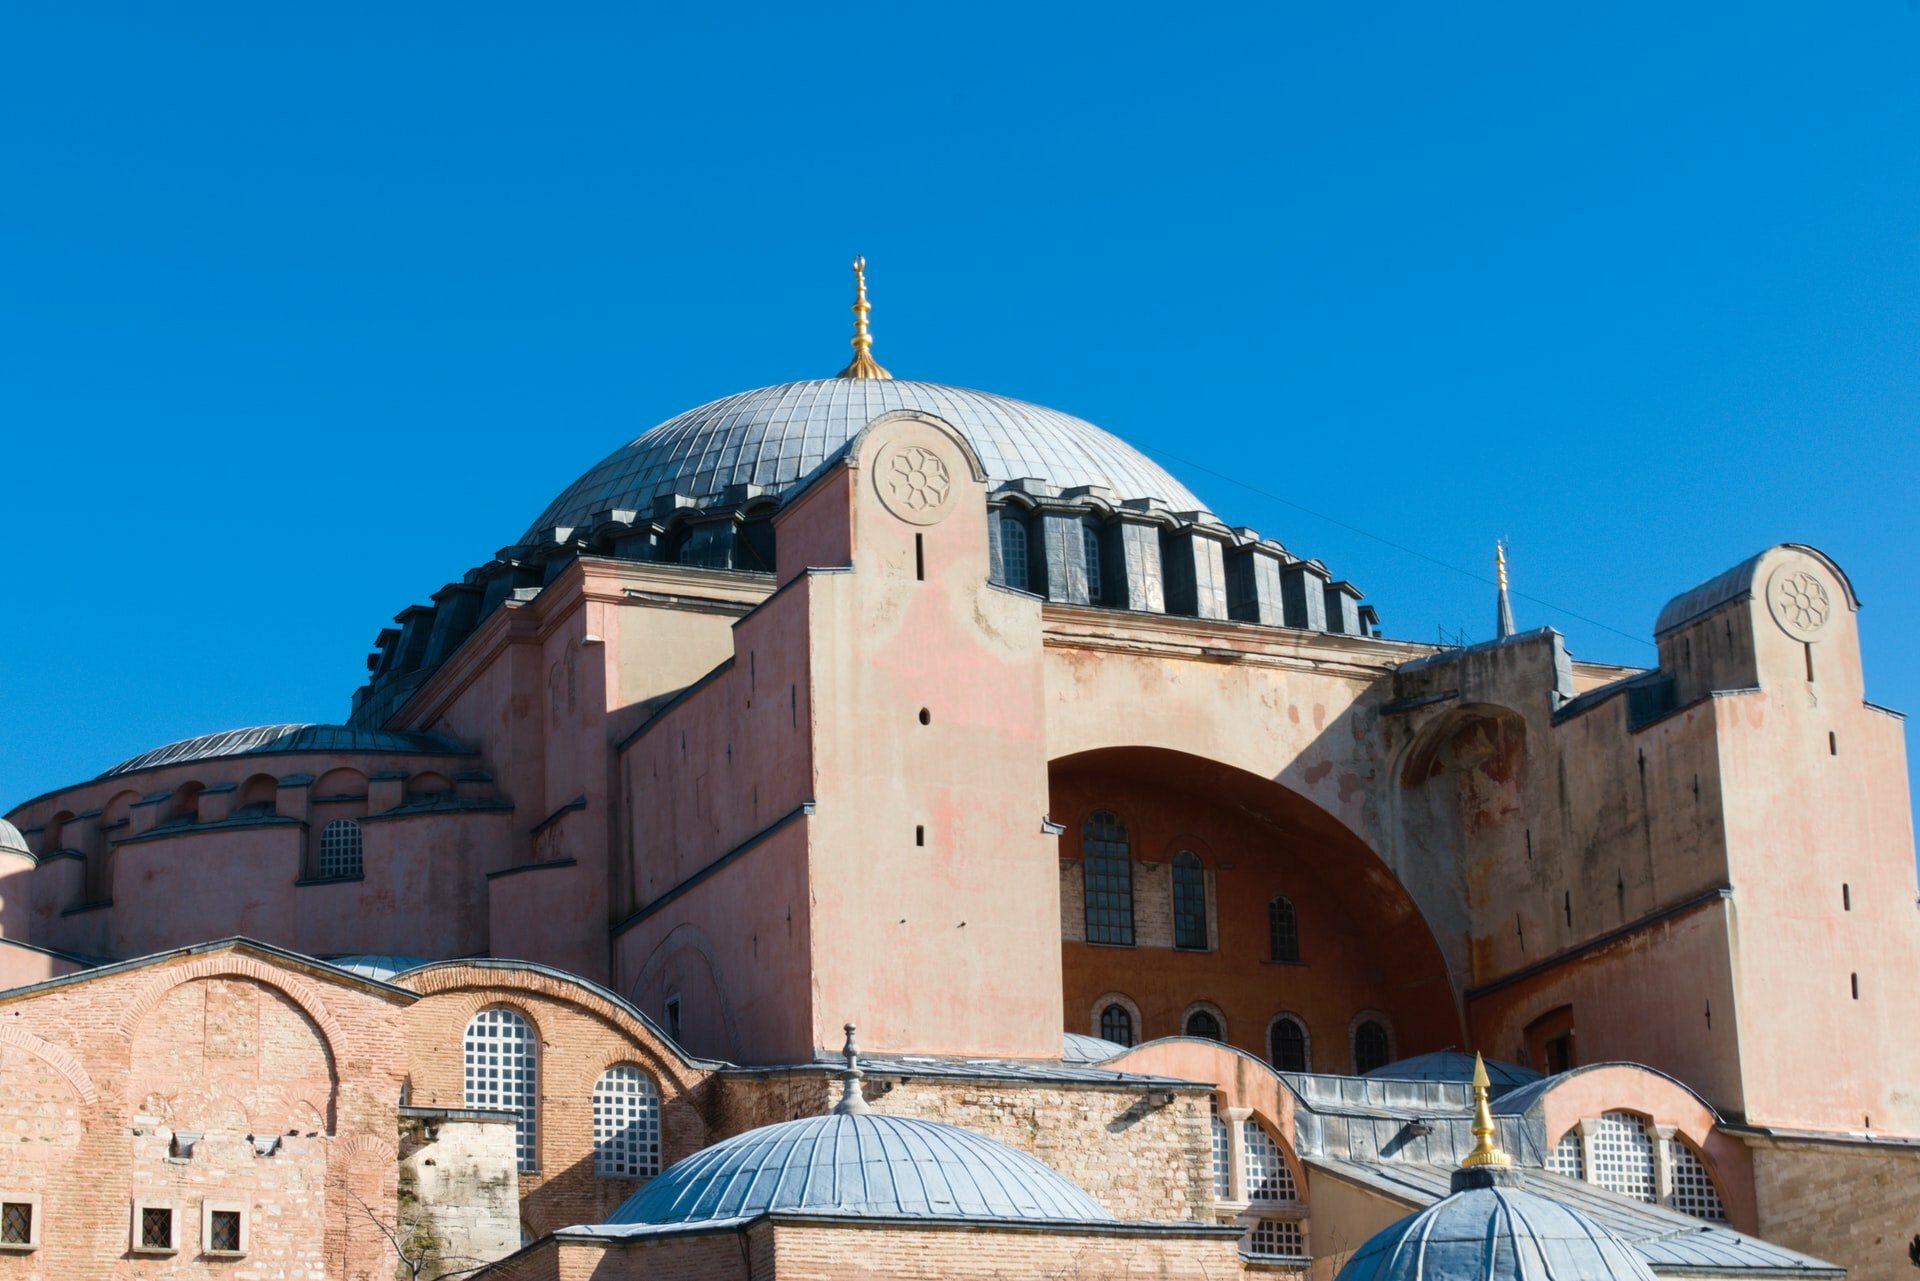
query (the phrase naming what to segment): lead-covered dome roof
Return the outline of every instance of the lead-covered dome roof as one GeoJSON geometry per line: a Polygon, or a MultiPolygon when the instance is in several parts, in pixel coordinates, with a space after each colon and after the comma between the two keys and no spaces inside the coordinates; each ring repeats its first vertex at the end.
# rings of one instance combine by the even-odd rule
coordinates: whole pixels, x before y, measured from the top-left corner
{"type": "Polygon", "coordinates": [[[448,755],[465,754],[463,749],[442,738],[426,733],[357,728],[339,725],[305,723],[260,726],[229,730],[163,745],[127,759],[100,774],[101,779],[161,766],[240,756],[308,752],[335,753],[406,753],[448,755]]]}
{"type": "Polygon", "coordinates": [[[910,380],[863,378],[834,378],[794,382],[741,392],[682,413],[636,437],[575,481],[531,525],[521,542],[535,544],[546,529],[592,525],[594,514],[612,510],[650,511],[655,498],[677,492],[701,501],[719,498],[729,485],[754,485],[781,496],[811,477],[875,417],[893,410],[920,410],[937,416],[965,434],[994,484],[1031,477],[1061,488],[1095,485],[1110,489],[1117,500],[1155,498],[1175,512],[1208,510],[1190,490],[1132,446],[1091,423],[1043,406],[975,390],[910,380]]]}
{"type": "Polygon", "coordinates": [[[942,1123],[890,1115],[833,1113],[766,1126],[738,1135],[673,1164],[622,1204],[607,1223],[673,1225],[747,1218],[782,1211],[858,1216],[1084,1223],[1112,1221],[1113,1216],[1081,1188],[1040,1161],[983,1135],[942,1123]]]}
{"type": "Polygon", "coordinates": [[[1482,1281],[1652,1281],[1654,1273],[1640,1254],[1595,1220],[1554,1199],[1522,1189],[1511,1171],[1482,1169],[1456,1172],[1454,1194],[1385,1228],[1360,1247],[1338,1273],[1337,1281],[1450,1281],[1458,1277],[1482,1281]]]}

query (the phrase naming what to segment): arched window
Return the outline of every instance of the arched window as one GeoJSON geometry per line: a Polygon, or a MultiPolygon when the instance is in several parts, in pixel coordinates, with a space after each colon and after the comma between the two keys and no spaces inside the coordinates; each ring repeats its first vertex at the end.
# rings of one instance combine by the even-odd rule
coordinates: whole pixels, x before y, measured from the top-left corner
{"type": "Polygon", "coordinates": [[[1208,1009],[1197,1009],[1190,1012],[1186,1020],[1184,1031],[1187,1036],[1225,1042],[1224,1031],[1219,1018],[1208,1009]]]}
{"type": "Polygon", "coordinates": [[[1646,1122],[1639,1116],[1624,1112],[1608,1112],[1603,1114],[1595,1131],[1590,1134],[1595,1182],[1608,1190],[1646,1202],[1654,1202],[1656,1198],[1654,1142],[1646,1122]]]}
{"type": "Polygon", "coordinates": [[[1297,920],[1295,908],[1290,898],[1280,896],[1271,900],[1269,906],[1269,926],[1270,960],[1282,962],[1297,962],[1299,958],[1299,944],[1297,920]]]}
{"type": "Polygon", "coordinates": [[[1099,531],[1092,525],[1083,525],[1081,531],[1086,570],[1088,601],[1097,605],[1102,599],[1102,575],[1099,531]]]}
{"type": "Polygon", "coordinates": [[[1086,935],[1088,942],[1130,945],[1134,942],[1133,901],[1130,852],[1127,829],[1116,815],[1100,809],[1089,815],[1083,828],[1083,862],[1086,935]]]}
{"type": "Polygon", "coordinates": [[[1175,946],[1182,949],[1205,950],[1209,944],[1206,904],[1205,874],[1199,858],[1190,851],[1181,851],[1174,859],[1172,868],[1175,946]]]}
{"type": "Polygon", "coordinates": [[[636,1065],[622,1064],[606,1068],[595,1084],[592,1097],[595,1169],[596,1176],[615,1178],[647,1178],[657,1173],[660,1167],[660,1095],[651,1077],[636,1065]]]}
{"type": "Polygon", "coordinates": [[[1297,1201],[1298,1195],[1292,1173],[1279,1146],[1256,1120],[1249,1118],[1242,1122],[1245,1148],[1245,1178],[1246,1196],[1249,1201],[1297,1201]]]}
{"type": "Polygon", "coordinates": [[[1353,1058],[1355,1075],[1361,1075],[1386,1065],[1391,1059],[1391,1044],[1386,1028],[1375,1019],[1365,1019],[1358,1024],[1353,1033],[1353,1058]]]}
{"type": "Polygon", "coordinates": [[[537,1071],[535,1040],[527,1020],[512,1010],[497,1007],[480,1011],[468,1024],[465,1037],[465,1102],[467,1106],[515,1111],[516,1151],[518,1169],[524,1173],[536,1171],[537,1071]]]}
{"type": "Polygon", "coordinates": [[[1213,1187],[1216,1200],[1224,1201],[1231,1199],[1231,1156],[1230,1133],[1226,1124],[1219,1115],[1217,1102],[1213,1107],[1211,1118],[1213,1187]]]}
{"type": "Polygon", "coordinates": [[[1572,1179],[1585,1179],[1583,1144],[1579,1130],[1570,1130],[1559,1141],[1548,1157],[1547,1168],[1556,1173],[1572,1179]]]}
{"type": "Polygon", "coordinates": [[[1283,1015],[1274,1020],[1269,1029],[1269,1055],[1272,1066],[1279,1071],[1305,1072],[1309,1070],[1307,1034],[1304,1025],[1295,1016],[1283,1015]]]}
{"type": "Polygon", "coordinates": [[[1670,1180],[1672,1208],[1705,1220],[1725,1223],[1726,1217],[1720,1197],[1710,1175],[1702,1161],[1684,1141],[1676,1137],[1669,1144],[1671,1159],[1670,1180]]]}
{"type": "Polygon", "coordinates": [[[1023,522],[1015,515],[1002,515],[999,523],[1004,581],[1007,586],[1026,590],[1029,585],[1027,535],[1023,522]]]}
{"type": "Polygon", "coordinates": [[[330,821],[321,832],[319,845],[318,876],[323,879],[360,877],[363,873],[362,848],[362,832],[358,822],[343,818],[330,821]]]}
{"type": "Polygon", "coordinates": [[[1103,1009],[1100,1019],[1100,1036],[1104,1039],[1126,1047],[1134,1044],[1134,1031],[1132,1015],[1126,1008],[1117,1003],[1111,1003],[1103,1009]]]}

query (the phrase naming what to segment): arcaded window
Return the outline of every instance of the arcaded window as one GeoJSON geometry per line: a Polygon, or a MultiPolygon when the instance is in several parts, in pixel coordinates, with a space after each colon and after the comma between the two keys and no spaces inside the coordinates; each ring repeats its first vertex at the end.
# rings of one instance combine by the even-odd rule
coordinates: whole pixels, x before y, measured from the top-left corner
{"type": "Polygon", "coordinates": [[[1245,1180],[1246,1196],[1249,1201],[1297,1201],[1298,1195],[1292,1173],[1279,1146],[1256,1120],[1249,1118],[1242,1122],[1245,1151],[1245,1180]]]}
{"type": "Polygon", "coordinates": [[[1719,1194],[1705,1165],[1689,1146],[1677,1137],[1668,1144],[1671,1157],[1670,1180],[1672,1208],[1699,1218],[1716,1222],[1726,1222],[1726,1216],[1719,1194]]]}
{"type": "Polygon", "coordinates": [[[1243,1243],[1243,1251],[1253,1258],[1304,1258],[1306,1254],[1304,1229],[1301,1221],[1289,1219],[1259,1219],[1253,1223],[1243,1243]]]}
{"type": "Polygon", "coordinates": [[[355,820],[342,818],[329,822],[321,832],[319,845],[318,876],[324,879],[360,877],[363,873],[362,850],[362,829],[355,820]]]}
{"type": "Polygon", "coordinates": [[[1102,599],[1102,576],[1099,532],[1095,527],[1083,525],[1081,531],[1087,579],[1088,602],[1098,604],[1102,599]]]}
{"type": "Polygon", "coordinates": [[[1304,1025],[1294,1016],[1284,1015],[1275,1019],[1269,1030],[1269,1055],[1272,1066],[1281,1071],[1305,1072],[1309,1070],[1307,1034],[1304,1025]]]}
{"type": "Polygon", "coordinates": [[[660,1165],[660,1095],[651,1076],[634,1064],[619,1064],[606,1069],[596,1083],[592,1097],[595,1167],[596,1176],[616,1178],[647,1178],[658,1172],[660,1165]]]}
{"type": "Polygon", "coordinates": [[[468,1025],[465,1038],[465,1106],[509,1110],[515,1113],[517,1169],[525,1173],[535,1171],[537,1109],[536,1048],[532,1029],[526,1019],[512,1010],[497,1007],[479,1012],[468,1025]]]}
{"type": "Polygon", "coordinates": [[[1134,1045],[1134,1031],[1132,1015],[1126,1008],[1115,1002],[1104,1007],[1100,1020],[1100,1034],[1103,1039],[1125,1046],[1134,1045]]]}
{"type": "Polygon", "coordinates": [[[1215,1103],[1211,1117],[1213,1189],[1216,1200],[1224,1201],[1231,1199],[1231,1154],[1230,1133],[1226,1124],[1218,1114],[1218,1107],[1215,1103]]]}
{"type": "Polygon", "coordinates": [[[1295,962],[1299,960],[1299,943],[1297,919],[1294,905],[1289,898],[1282,896],[1270,900],[1269,908],[1270,960],[1284,962],[1295,962]]]}
{"type": "Polygon", "coordinates": [[[1211,1011],[1204,1009],[1197,1009],[1190,1012],[1186,1020],[1184,1031],[1187,1036],[1225,1042],[1224,1032],[1220,1019],[1211,1011]]]}
{"type": "Polygon", "coordinates": [[[1576,1130],[1570,1130],[1561,1139],[1549,1155],[1547,1169],[1571,1179],[1585,1179],[1583,1144],[1580,1133],[1576,1130]]]}
{"type": "Polygon", "coordinates": [[[1003,515],[1000,520],[1002,562],[1005,585],[1025,590],[1029,585],[1027,535],[1024,524],[1015,516],[1003,515]]]}
{"type": "Polygon", "coordinates": [[[1172,877],[1175,946],[1182,949],[1205,950],[1209,945],[1207,917],[1205,874],[1199,858],[1190,851],[1181,851],[1173,860],[1172,877]]]}
{"type": "Polygon", "coordinates": [[[1089,816],[1083,828],[1083,858],[1086,935],[1088,942],[1129,945],[1134,943],[1133,899],[1128,831],[1116,814],[1100,809],[1089,816]]]}
{"type": "Polygon", "coordinates": [[[1624,1112],[1607,1112],[1601,1118],[1596,1129],[1590,1135],[1595,1182],[1613,1192],[1647,1202],[1656,1201],[1654,1140],[1646,1121],[1637,1115],[1624,1112]]]}
{"type": "Polygon", "coordinates": [[[1366,1019],[1359,1023],[1353,1034],[1353,1054],[1355,1075],[1362,1075],[1386,1065],[1391,1061],[1390,1040],[1386,1029],[1378,1020],[1366,1019]]]}

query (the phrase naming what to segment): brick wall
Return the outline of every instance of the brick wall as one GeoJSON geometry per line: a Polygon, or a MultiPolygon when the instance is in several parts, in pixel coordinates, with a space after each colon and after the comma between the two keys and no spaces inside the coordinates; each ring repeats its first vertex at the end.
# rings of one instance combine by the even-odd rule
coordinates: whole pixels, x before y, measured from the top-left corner
{"type": "Polygon", "coordinates": [[[523,1223],[535,1237],[574,1224],[601,1222],[640,1185],[640,1180],[598,1177],[594,1170],[592,1091],[607,1067],[630,1062],[645,1070],[661,1093],[661,1168],[711,1143],[709,1127],[695,1101],[707,1074],[690,1066],[632,1015],[580,983],[535,971],[444,965],[403,979],[424,997],[408,1011],[411,1102],[418,1107],[457,1108],[465,1106],[464,1036],[473,1015],[495,1005],[514,1009],[531,1024],[536,1038],[538,1106],[535,1171],[519,1173],[523,1223]]]}
{"type": "MultiPolygon", "coordinates": [[[[1207,1090],[1180,1090],[1171,1106],[1153,1107],[1144,1088],[896,1078],[871,1067],[865,1092],[874,1111],[941,1121],[981,1133],[1032,1155],[1061,1172],[1121,1219],[1210,1220],[1212,1216],[1211,1141],[1207,1090]]],[[[717,1137],[780,1121],[825,1112],[838,1095],[838,1083],[829,1073],[828,1072],[731,1074],[720,1079],[719,1104],[710,1110],[717,1137]]]]}
{"type": "Polygon", "coordinates": [[[1909,1281],[1917,1275],[1907,1255],[1908,1244],[1920,1231],[1920,1149],[1762,1140],[1754,1142],[1753,1171],[1761,1235],[1766,1239],[1848,1268],[1850,1281],[1909,1281]]]}

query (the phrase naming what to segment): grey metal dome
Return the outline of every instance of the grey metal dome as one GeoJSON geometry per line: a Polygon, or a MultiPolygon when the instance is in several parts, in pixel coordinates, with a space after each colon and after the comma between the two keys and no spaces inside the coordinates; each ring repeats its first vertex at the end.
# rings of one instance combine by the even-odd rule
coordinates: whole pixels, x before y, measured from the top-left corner
{"type": "Polygon", "coordinates": [[[16,826],[4,819],[0,819],[0,852],[31,854],[23,835],[16,826]]]}
{"type": "Polygon", "coordinates": [[[325,963],[362,977],[384,982],[402,973],[433,963],[432,959],[415,956],[390,954],[355,954],[332,958],[325,963]]]}
{"type": "MultiPolygon", "coordinates": [[[[1368,1078],[1382,1079],[1470,1083],[1474,1075],[1475,1057],[1455,1050],[1444,1050],[1414,1056],[1389,1063],[1364,1074],[1368,1078]]],[[[1485,1064],[1494,1096],[1544,1079],[1543,1074],[1523,1065],[1487,1059],[1485,1064]]]]}
{"type": "Polygon", "coordinates": [[[1336,1281],[1611,1281],[1652,1281],[1654,1273],[1639,1253],[1593,1219],[1556,1200],[1521,1189],[1512,1171],[1481,1168],[1455,1172],[1453,1195],[1395,1223],[1370,1238],[1339,1271],[1336,1281]]]}
{"type": "Polygon", "coordinates": [[[892,1115],[835,1113],[770,1125],[731,1138],[671,1165],[616,1209],[608,1224],[676,1224],[748,1218],[776,1210],[858,1216],[1063,1222],[1108,1222],[1114,1217],[1082,1189],[1040,1161],[983,1135],[941,1123],[892,1115]]]}
{"type": "Polygon", "coordinates": [[[465,754],[464,750],[437,736],[423,733],[360,729],[337,725],[313,724],[284,724],[235,729],[174,742],[142,753],[103,772],[99,777],[112,777],[154,767],[237,756],[297,752],[465,754]]]}
{"type": "Polygon", "coordinates": [[[676,491],[700,499],[717,498],[729,484],[752,484],[782,495],[810,477],[872,419],[888,411],[910,409],[933,413],[962,432],[978,454],[992,483],[1035,477],[1060,487],[1100,485],[1120,499],[1155,498],[1174,511],[1208,510],[1190,490],[1137,450],[1093,424],[1049,408],[979,391],[911,380],[834,378],[795,382],[737,393],[670,418],[623,446],[575,481],[534,521],[521,542],[538,543],[540,532],[558,526],[589,526],[595,513],[618,509],[648,512],[655,498],[676,491]]]}

